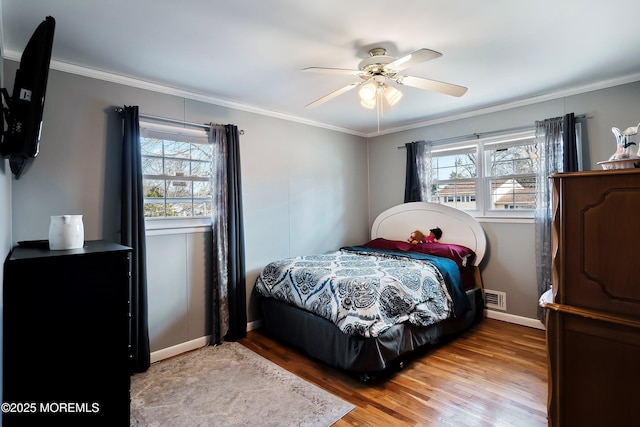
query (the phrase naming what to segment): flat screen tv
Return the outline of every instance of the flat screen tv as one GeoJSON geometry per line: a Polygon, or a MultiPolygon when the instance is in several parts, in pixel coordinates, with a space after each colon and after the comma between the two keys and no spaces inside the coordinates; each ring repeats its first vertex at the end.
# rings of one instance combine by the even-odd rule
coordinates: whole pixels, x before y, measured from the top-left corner
{"type": "Polygon", "coordinates": [[[39,152],[40,137],[42,126],[42,119],[55,27],[55,18],[48,16],[36,29],[27,44],[22,54],[20,64],[15,76],[13,91],[11,97],[6,89],[2,87],[2,95],[6,105],[2,107],[3,117],[2,141],[0,145],[0,152],[2,156],[9,159],[11,171],[17,179],[25,172],[39,152]]]}

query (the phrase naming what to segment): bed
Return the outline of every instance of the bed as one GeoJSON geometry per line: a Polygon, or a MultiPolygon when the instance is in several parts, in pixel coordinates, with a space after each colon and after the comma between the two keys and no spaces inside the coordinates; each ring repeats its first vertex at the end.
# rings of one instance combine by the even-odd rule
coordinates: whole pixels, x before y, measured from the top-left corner
{"type": "Polygon", "coordinates": [[[360,245],[342,247],[335,251],[290,258],[269,263],[258,276],[255,288],[262,312],[263,326],[270,336],[302,350],[312,357],[344,370],[359,374],[365,381],[391,368],[401,367],[404,360],[416,350],[462,333],[482,318],[484,308],[482,282],[478,267],[485,254],[486,240],[483,229],[475,219],[464,212],[444,205],[421,202],[414,202],[395,206],[381,213],[373,223],[370,240],[360,245]],[[438,227],[444,232],[438,242],[413,245],[406,240],[414,230],[427,230],[438,227]]]}

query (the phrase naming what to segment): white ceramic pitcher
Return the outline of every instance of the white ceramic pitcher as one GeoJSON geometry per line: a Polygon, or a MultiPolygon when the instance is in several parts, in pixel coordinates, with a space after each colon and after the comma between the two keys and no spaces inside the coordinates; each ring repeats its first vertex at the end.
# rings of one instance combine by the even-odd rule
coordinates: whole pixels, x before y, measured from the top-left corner
{"type": "Polygon", "coordinates": [[[57,216],[51,216],[49,232],[49,246],[51,250],[57,250],[78,249],[83,247],[84,243],[84,229],[82,219],[82,215],[61,215],[57,216]]]}
{"type": "Polygon", "coordinates": [[[629,127],[623,131],[615,127],[611,128],[616,138],[617,149],[615,153],[611,156],[609,160],[619,160],[640,157],[640,149],[638,146],[638,132],[640,129],[640,122],[636,127],[629,127]]]}

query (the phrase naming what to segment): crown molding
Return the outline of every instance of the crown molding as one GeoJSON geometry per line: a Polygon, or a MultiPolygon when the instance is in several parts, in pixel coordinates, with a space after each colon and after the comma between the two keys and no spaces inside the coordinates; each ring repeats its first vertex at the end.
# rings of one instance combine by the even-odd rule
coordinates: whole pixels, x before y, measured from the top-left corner
{"type": "MultiPolygon", "coordinates": [[[[598,90],[629,83],[640,81],[640,73],[633,74],[592,84],[580,86],[560,91],[552,92],[508,102],[443,116],[403,126],[387,129],[383,131],[372,133],[365,133],[310,120],[228,100],[200,94],[142,80],[60,61],[52,60],[49,68],[59,71],[151,91],[185,98],[238,110],[308,125],[362,137],[369,138],[453,121],[506,110],[598,90]]],[[[4,59],[20,61],[21,53],[10,50],[4,50],[0,52],[4,59]]]]}
{"type": "MultiPolygon", "coordinates": [[[[81,76],[142,89],[164,94],[176,96],[211,104],[247,112],[299,123],[363,137],[367,137],[365,133],[355,131],[351,129],[343,128],[265,109],[228,100],[205,95],[168,86],[149,82],[139,79],[130,77],[56,60],[51,60],[50,65],[51,69],[81,76]]],[[[5,50],[3,58],[19,62],[21,57],[21,53],[15,51],[5,50]]]]}
{"type": "Polygon", "coordinates": [[[366,134],[370,137],[399,132],[462,119],[506,110],[534,104],[589,92],[635,82],[640,81],[640,73],[636,73],[618,78],[603,81],[592,84],[580,86],[560,91],[552,92],[535,96],[489,106],[427,120],[402,127],[398,127],[373,134],[366,134]]]}

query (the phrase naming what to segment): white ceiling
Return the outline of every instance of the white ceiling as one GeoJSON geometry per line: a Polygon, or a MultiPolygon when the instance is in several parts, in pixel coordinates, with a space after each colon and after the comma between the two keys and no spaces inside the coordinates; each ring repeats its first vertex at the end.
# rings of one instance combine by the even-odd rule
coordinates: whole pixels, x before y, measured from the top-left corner
{"type": "Polygon", "coordinates": [[[468,93],[458,98],[405,86],[399,87],[405,96],[379,120],[382,133],[509,106],[640,80],[640,2],[636,0],[614,0],[591,2],[580,0],[546,0],[528,1],[506,0],[429,0],[329,0],[315,1],[287,0],[0,0],[2,56],[17,61],[35,27],[49,14],[57,20],[51,68],[149,87],[227,106],[274,115],[364,135],[373,135],[379,130],[375,112],[360,107],[356,91],[350,91],[314,109],[304,109],[306,104],[354,81],[359,77],[301,72],[307,66],[355,68],[371,47],[386,47],[389,55],[399,57],[424,47],[443,53],[443,57],[406,69],[407,74],[468,86],[468,93]]]}

